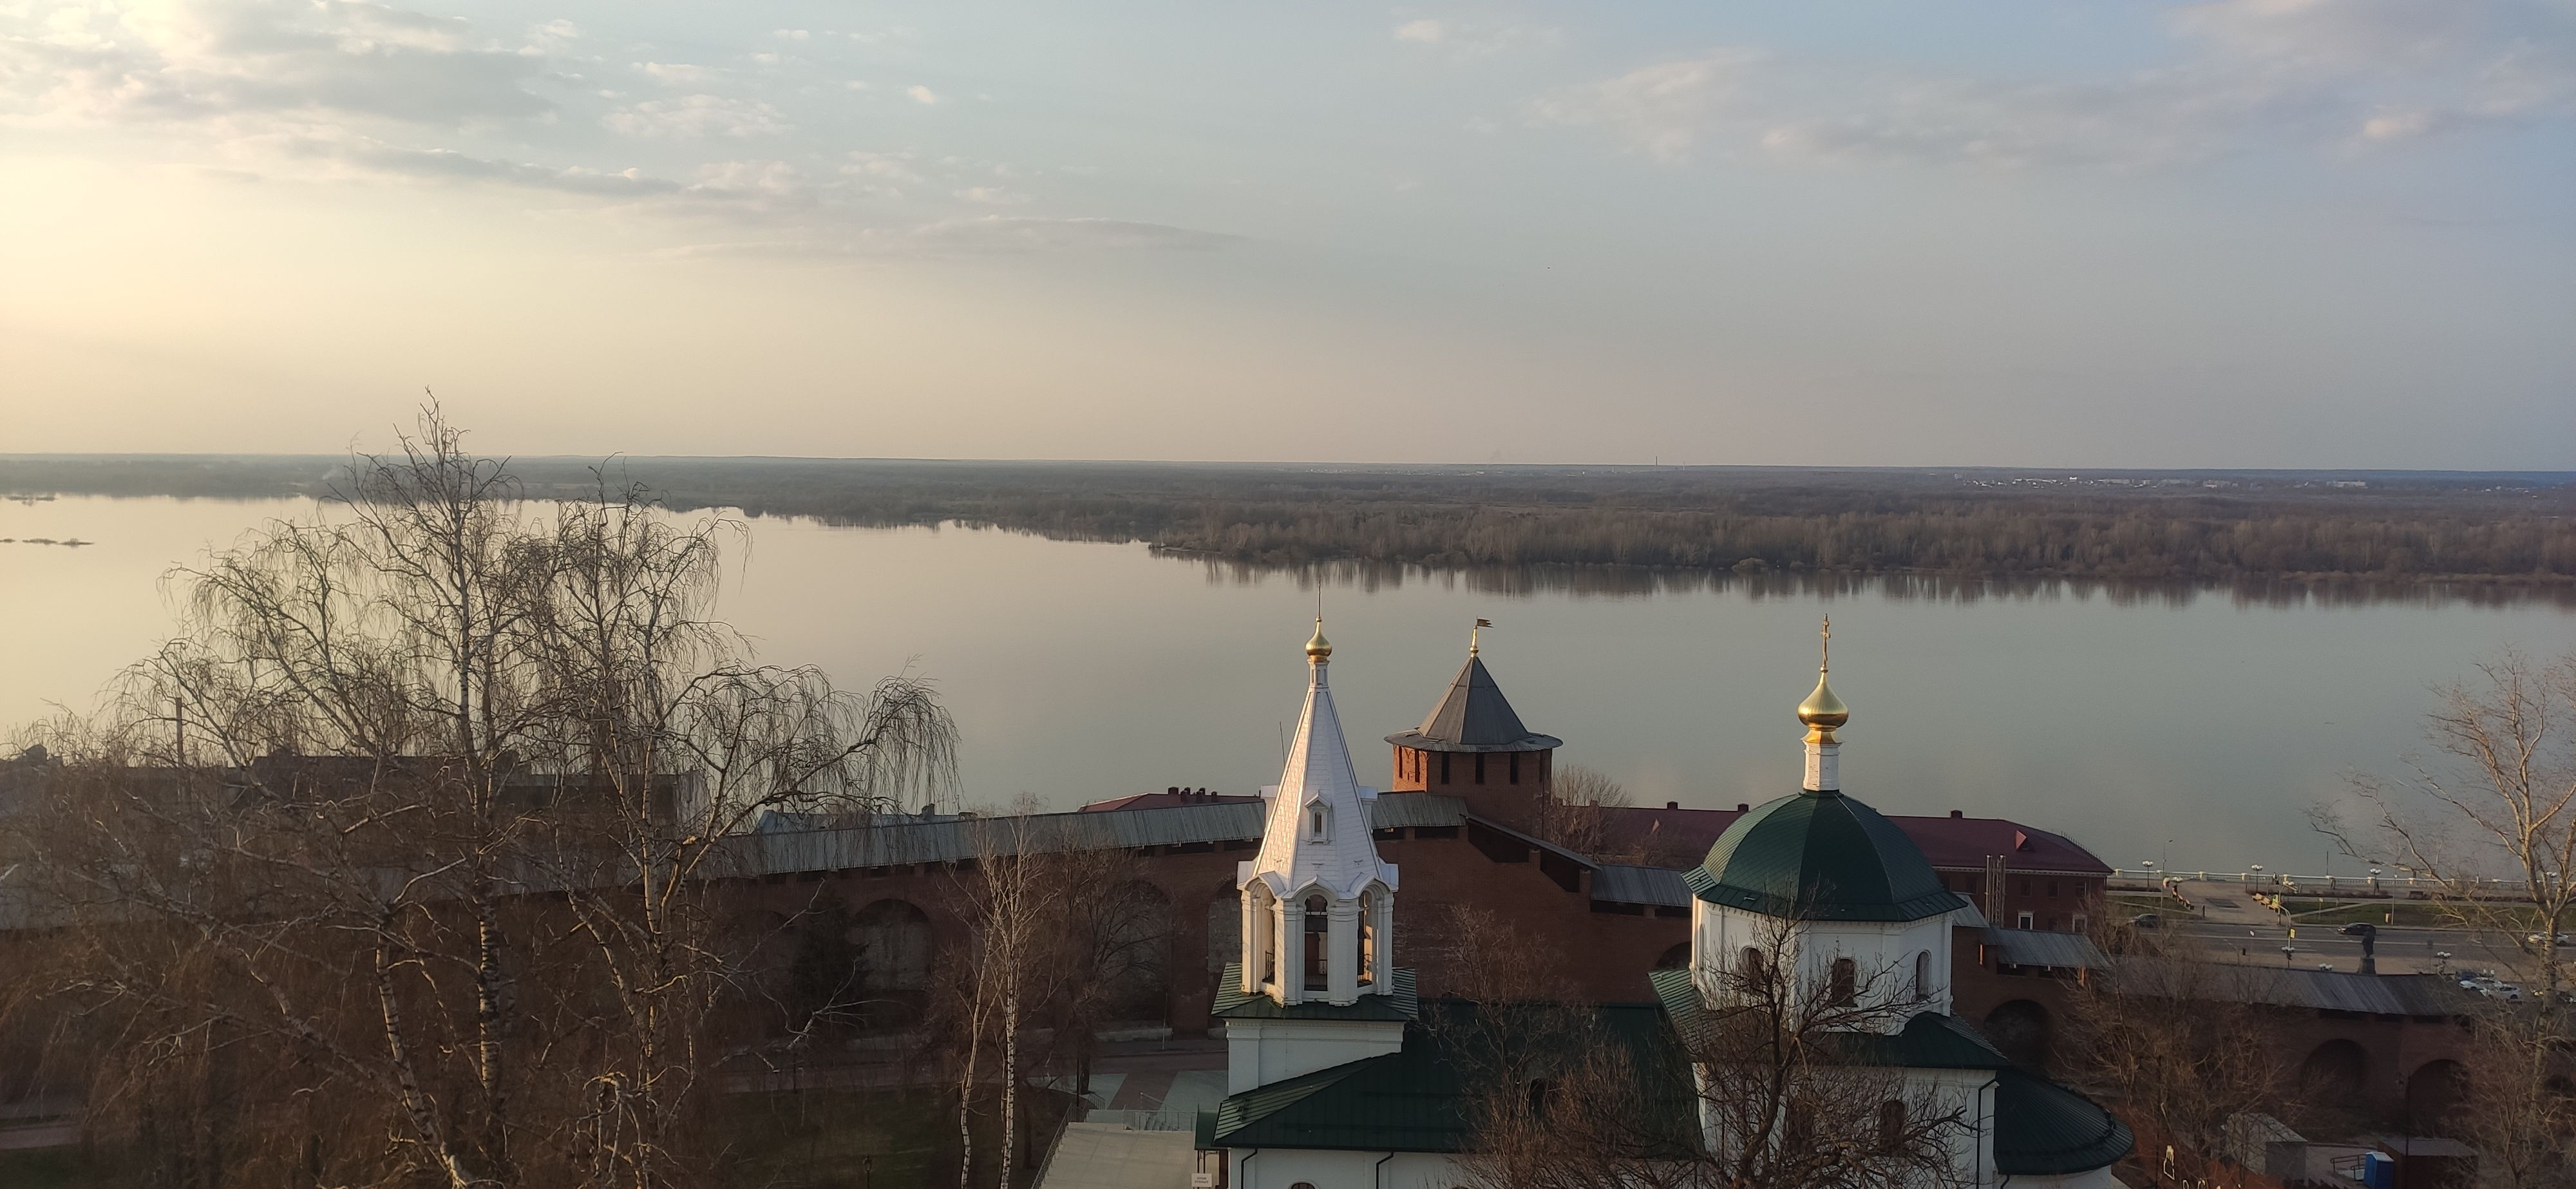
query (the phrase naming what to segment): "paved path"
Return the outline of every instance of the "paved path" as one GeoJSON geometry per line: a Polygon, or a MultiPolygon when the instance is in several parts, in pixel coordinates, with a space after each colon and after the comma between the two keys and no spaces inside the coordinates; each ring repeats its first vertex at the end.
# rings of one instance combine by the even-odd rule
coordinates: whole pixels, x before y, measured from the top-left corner
{"type": "Polygon", "coordinates": [[[1137,1131],[1113,1124],[1078,1122],[1067,1124],[1037,1189],[1188,1189],[1194,1163],[1193,1134],[1182,1131],[1137,1131]]]}

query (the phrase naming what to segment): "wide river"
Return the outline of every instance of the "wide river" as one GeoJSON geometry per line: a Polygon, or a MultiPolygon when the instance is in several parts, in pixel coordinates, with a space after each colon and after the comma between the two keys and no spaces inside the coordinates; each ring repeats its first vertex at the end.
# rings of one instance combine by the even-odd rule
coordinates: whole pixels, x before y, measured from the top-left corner
{"type": "MultiPolygon", "coordinates": [[[[1384,782],[1381,736],[1416,725],[1462,663],[1469,623],[1490,617],[1484,656],[1528,726],[1566,740],[1560,761],[1598,768],[1625,784],[1636,803],[1729,806],[1794,790],[1801,761],[1793,708],[1813,684],[1818,617],[1834,616],[1835,689],[1855,708],[1842,765],[1845,788],[1888,813],[2001,815],[2068,834],[2117,867],[2157,858],[2176,869],[2328,870],[2328,846],[2308,825],[2309,806],[2345,795],[2354,773],[2402,774],[2439,683],[2510,646],[2545,657],[2576,651],[2576,614],[2556,600],[2246,598],[2229,592],[2122,591],[2050,585],[2015,590],[1867,580],[1828,590],[1788,583],[1572,581],[1544,574],[1321,574],[1337,697],[1367,782],[1384,782]]],[[[990,530],[868,530],[772,519],[752,522],[751,549],[732,558],[722,610],[775,663],[813,663],[854,687],[908,666],[936,681],[963,728],[962,799],[969,805],[1005,805],[1024,791],[1055,808],[1180,784],[1243,794],[1273,781],[1299,700],[1318,577],[1156,556],[1142,546],[1060,542],[990,530]]],[[[305,502],[66,498],[1,504],[0,596],[0,729],[91,700],[121,666],[148,653],[172,622],[163,573],[271,518],[311,515],[305,502]],[[31,537],[93,541],[79,548],[23,543],[31,537]]]]}

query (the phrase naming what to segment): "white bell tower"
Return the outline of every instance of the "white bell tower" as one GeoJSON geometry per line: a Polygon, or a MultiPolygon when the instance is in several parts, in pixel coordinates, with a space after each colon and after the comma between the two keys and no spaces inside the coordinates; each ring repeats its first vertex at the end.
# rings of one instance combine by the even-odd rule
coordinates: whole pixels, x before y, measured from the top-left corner
{"type": "Polygon", "coordinates": [[[1306,649],[1311,675],[1298,728],[1278,785],[1262,790],[1267,802],[1263,840],[1257,858],[1238,864],[1242,951],[1237,984],[1221,989],[1218,1015],[1225,1020],[1231,1093],[1399,1049],[1414,1008],[1410,973],[1397,970],[1392,945],[1397,868],[1380,860],[1371,835],[1375,789],[1360,788],[1327,681],[1331,651],[1319,619],[1306,649]]]}
{"type": "Polygon", "coordinates": [[[1371,837],[1374,789],[1359,787],[1327,679],[1331,649],[1319,620],[1307,647],[1311,679],[1299,723],[1279,784],[1262,790],[1267,802],[1262,847],[1257,857],[1237,866],[1243,918],[1242,994],[1267,996],[1283,1006],[1311,1002],[1350,1006],[1363,995],[1391,993],[1393,914],[1397,869],[1381,860],[1371,837]]]}

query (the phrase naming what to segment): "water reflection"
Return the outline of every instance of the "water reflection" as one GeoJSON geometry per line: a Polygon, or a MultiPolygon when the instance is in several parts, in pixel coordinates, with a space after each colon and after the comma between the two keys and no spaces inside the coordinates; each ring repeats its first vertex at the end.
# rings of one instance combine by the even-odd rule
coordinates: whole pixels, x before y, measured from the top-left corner
{"type": "Polygon", "coordinates": [[[1157,548],[1154,555],[1198,566],[1210,585],[1251,586],[1289,577],[1305,587],[1316,580],[1369,593],[1402,590],[1409,582],[1442,590],[1515,597],[1558,595],[1615,598],[1725,594],[1753,600],[1858,597],[1964,604],[1992,601],[2103,600],[2108,606],[2186,608],[2205,598],[2222,598],[2239,609],[2339,608],[2381,604],[2433,609],[2448,607],[2506,608],[2533,605],[2576,609],[2576,585],[2401,581],[2336,578],[2250,578],[2223,585],[2129,582],[2037,577],[1830,573],[1767,571],[1748,572],[1550,565],[1513,566],[1433,566],[1339,558],[1297,565],[1256,563],[1157,548]]]}

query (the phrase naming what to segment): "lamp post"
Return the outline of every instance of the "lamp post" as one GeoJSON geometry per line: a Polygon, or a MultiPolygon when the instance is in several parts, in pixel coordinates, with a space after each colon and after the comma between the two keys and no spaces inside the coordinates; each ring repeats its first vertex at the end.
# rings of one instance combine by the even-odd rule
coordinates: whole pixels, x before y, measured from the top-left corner
{"type": "Polygon", "coordinates": [[[2298,947],[2292,944],[2285,944],[2280,950],[2284,954],[2285,968],[2291,965],[2298,947]]]}

